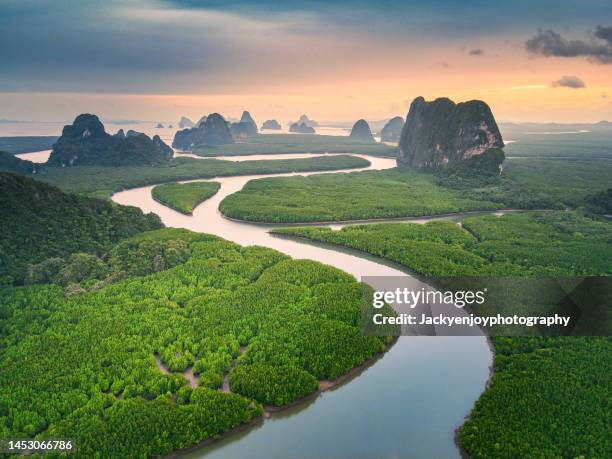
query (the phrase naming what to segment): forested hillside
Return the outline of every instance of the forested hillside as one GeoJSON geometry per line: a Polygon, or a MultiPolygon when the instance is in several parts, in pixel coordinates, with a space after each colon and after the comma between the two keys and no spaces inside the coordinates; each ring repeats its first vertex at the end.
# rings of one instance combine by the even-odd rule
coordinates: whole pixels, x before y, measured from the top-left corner
{"type": "Polygon", "coordinates": [[[106,250],[115,242],[143,231],[159,228],[163,225],[157,216],[152,214],[144,215],[138,208],[119,206],[107,201],[67,194],[54,187],[23,176],[7,173],[0,173],[0,195],[2,199],[0,205],[0,283],[5,285],[23,282],[29,264],[36,263],[51,257],[63,257],[74,252],[83,252],[99,254],[106,250]]]}
{"type": "MultiPolygon", "coordinates": [[[[0,290],[0,368],[0,437],[52,437],[73,438],[77,447],[74,458],[111,457],[157,457],[223,433],[262,414],[261,403],[283,405],[316,390],[320,379],[334,379],[384,350],[389,338],[361,336],[360,327],[361,286],[354,278],[334,268],[306,260],[295,260],[275,251],[259,247],[243,247],[209,235],[164,228],[120,242],[92,263],[99,268],[80,278],[31,279],[48,283],[0,290]],[[199,387],[190,387],[181,372],[191,367],[199,379],[199,387]],[[162,373],[156,364],[156,355],[170,371],[162,373]],[[221,391],[224,378],[228,376],[231,392],[221,391]]],[[[59,267],[70,275],[71,260],[59,267]]]]}
{"type": "Polygon", "coordinates": [[[43,167],[39,165],[27,160],[23,160],[9,153],[4,151],[0,151],[0,171],[17,173],[20,174],[30,174],[40,172],[43,170],[43,167]]]}

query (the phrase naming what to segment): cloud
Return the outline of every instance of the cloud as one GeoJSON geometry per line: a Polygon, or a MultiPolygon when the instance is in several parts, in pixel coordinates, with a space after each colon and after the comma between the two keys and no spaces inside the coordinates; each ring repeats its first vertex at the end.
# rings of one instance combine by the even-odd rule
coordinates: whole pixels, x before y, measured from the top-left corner
{"type": "Polygon", "coordinates": [[[597,26],[595,33],[595,37],[604,40],[608,42],[608,44],[612,44],[612,26],[607,27],[597,26]]]}
{"type": "Polygon", "coordinates": [[[477,49],[473,49],[469,51],[469,55],[474,56],[480,56],[484,54],[484,52],[482,49],[478,48],[477,49]]]}
{"type": "Polygon", "coordinates": [[[585,88],[587,86],[582,79],[576,76],[564,76],[559,79],[551,82],[551,86],[556,88],[557,87],[565,87],[575,89],[585,88]]]}
{"type": "Polygon", "coordinates": [[[181,9],[159,0],[141,0],[97,2],[76,2],[69,12],[45,5],[39,9],[36,1],[2,0],[0,4],[0,43],[11,42],[11,46],[0,46],[0,91],[40,91],[141,93],[238,92],[246,88],[253,90],[308,79],[315,81],[327,79],[329,75],[352,75],[374,51],[378,44],[369,39],[364,46],[368,49],[365,53],[354,43],[366,40],[350,30],[344,30],[345,41],[337,40],[337,32],[315,13],[274,11],[264,15],[250,15],[220,8],[181,9]]]}
{"type": "Polygon", "coordinates": [[[574,57],[585,57],[597,63],[604,64],[608,64],[612,63],[612,26],[609,27],[597,26],[593,37],[589,41],[579,40],[569,40],[553,30],[540,30],[531,38],[526,41],[526,49],[533,54],[548,57],[552,56],[569,58],[574,57]]]}

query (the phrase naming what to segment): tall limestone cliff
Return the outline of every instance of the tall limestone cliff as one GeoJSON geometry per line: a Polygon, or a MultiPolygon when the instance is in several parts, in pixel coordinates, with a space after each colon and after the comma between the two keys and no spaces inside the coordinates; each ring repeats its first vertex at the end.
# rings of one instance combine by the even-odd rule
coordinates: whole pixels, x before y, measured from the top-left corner
{"type": "Polygon", "coordinates": [[[243,111],[240,121],[242,123],[248,123],[251,127],[255,134],[259,133],[258,132],[257,124],[248,111],[243,111]]]}
{"type": "Polygon", "coordinates": [[[489,107],[485,102],[477,100],[456,104],[447,98],[439,98],[431,102],[426,102],[423,97],[418,97],[412,103],[401,136],[399,145],[400,153],[398,160],[399,164],[424,169],[436,170],[456,166],[472,166],[498,172],[505,156],[501,149],[504,145],[498,126],[489,107]]]}
{"type": "Polygon", "coordinates": [[[183,150],[190,150],[198,146],[216,146],[235,143],[227,123],[223,117],[217,113],[213,113],[204,118],[204,121],[200,123],[195,127],[188,129],[184,129],[176,132],[172,145],[175,148],[183,150]]]}
{"type": "Polygon", "coordinates": [[[399,142],[401,134],[404,124],[403,118],[396,116],[388,121],[385,125],[381,131],[381,142],[399,142]]]}
{"type": "Polygon", "coordinates": [[[62,135],[53,146],[47,165],[65,167],[87,165],[115,166],[134,165],[149,165],[165,162],[172,158],[173,152],[157,135],[152,139],[145,134],[135,133],[124,137],[120,134],[112,135],[106,133],[104,126],[97,116],[90,114],[82,114],[76,117],[72,125],[66,125],[63,129],[62,135]]]}
{"type": "Polygon", "coordinates": [[[240,121],[236,122],[230,124],[230,131],[235,140],[243,140],[249,137],[254,136],[258,134],[258,129],[256,124],[254,120],[248,111],[243,111],[240,121]]]}

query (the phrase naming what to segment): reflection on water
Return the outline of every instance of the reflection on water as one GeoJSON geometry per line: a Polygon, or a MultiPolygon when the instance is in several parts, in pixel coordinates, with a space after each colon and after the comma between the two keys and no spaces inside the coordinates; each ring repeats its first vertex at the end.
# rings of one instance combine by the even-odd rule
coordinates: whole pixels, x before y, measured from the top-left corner
{"type": "MultiPolygon", "coordinates": [[[[359,376],[334,390],[327,391],[303,403],[274,414],[263,422],[213,443],[184,453],[188,458],[304,458],[443,458],[460,457],[454,441],[454,430],[460,426],[484,387],[491,362],[491,354],[485,339],[481,337],[408,337],[404,336],[383,356],[359,376]]],[[[158,203],[151,198],[151,186],[116,193],[112,199],[118,203],[140,207],[144,211],[158,214],[166,226],[186,228],[194,231],[211,233],[243,245],[260,245],[278,250],[295,258],[311,259],[342,269],[359,279],[363,276],[403,276],[417,288],[422,283],[396,266],[369,256],[320,244],[301,243],[290,239],[275,237],[268,233],[272,225],[243,223],[226,219],[217,210],[222,198],[239,191],[249,180],[265,176],[255,176],[214,178],[222,186],[217,194],[197,207],[191,216],[181,214],[158,203]]],[[[394,159],[354,155],[367,158],[373,164],[367,169],[383,169],[395,167],[394,159]]],[[[311,175],[307,173],[278,175],[311,175]]]]}
{"type": "Polygon", "coordinates": [[[358,377],[336,390],[325,392],[311,401],[276,414],[255,428],[243,431],[201,448],[188,452],[180,457],[215,459],[238,458],[244,459],[333,458],[369,459],[374,458],[447,458],[460,457],[452,438],[455,431],[484,387],[491,356],[482,339],[470,337],[400,337],[397,343],[375,364],[358,377]]]}

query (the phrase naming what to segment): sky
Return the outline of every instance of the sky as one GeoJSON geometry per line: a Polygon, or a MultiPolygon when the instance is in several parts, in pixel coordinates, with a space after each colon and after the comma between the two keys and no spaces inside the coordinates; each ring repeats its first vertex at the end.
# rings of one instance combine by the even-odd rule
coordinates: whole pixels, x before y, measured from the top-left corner
{"type": "Polygon", "coordinates": [[[498,121],[591,122],[612,118],[612,2],[608,0],[531,0],[428,0],[327,1],[103,0],[0,0],[0,119],[51,121],[70,120],[83,111],[97,114],[104,119],[176,120],[183,115],[196,119],[214,111],[233,118],[248,109],[258,121],[274,117],[285,123],[305,113],[312,119],[328,121],[378,120],[405,114],[410,103],[417,95],[430,99],[445,96],[457,101],[481,99],[490,105],[498,121]]]}

